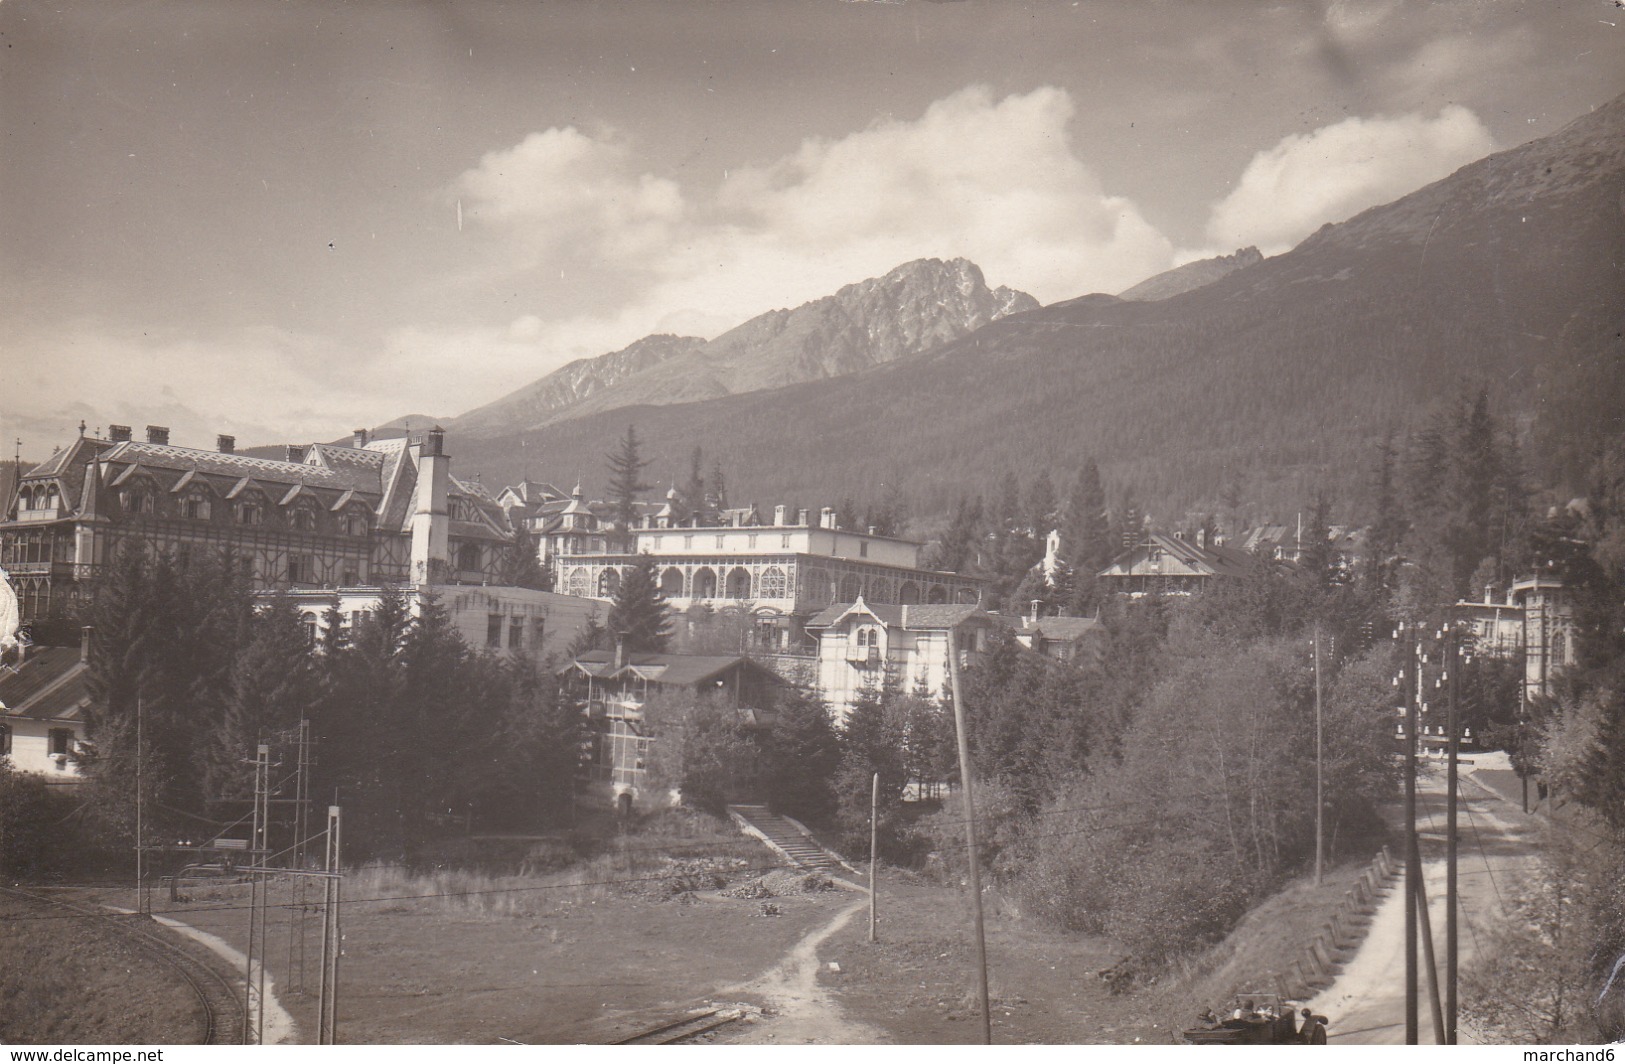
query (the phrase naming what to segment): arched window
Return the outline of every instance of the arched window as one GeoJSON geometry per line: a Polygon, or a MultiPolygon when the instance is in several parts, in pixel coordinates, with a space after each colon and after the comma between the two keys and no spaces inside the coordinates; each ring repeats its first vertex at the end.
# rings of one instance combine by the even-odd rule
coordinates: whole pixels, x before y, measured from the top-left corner
{"type": "Polygon", "coordinates": [[[871,581],[868,598],[872,601],[879,603],[890,603],[894,602],[893,586],[890,580],[882,578],[876,578],[871,581]]]}
{"type": "Polygon", "coordinates": [[[181,501],[181,513],[183,518],[194,520],[209,520],[212,513],[212,501],[208,491],[201,488],[192,488],[181,501]]]}
{"type": "Polygon", "coordinates": [[[578,597],[589,597],[589,576],[587,568],[578,566],[570,571],[567,583],[567,594],[578,597]]]}
{"type": "Polygon", "coordinates": [[[702,567],[693,573],[692,584],[692,597],[698,599],[715,598],[717,589],[717,578],[715,572],[707,567],[702,567]]]}
{"type": "Polygon", "coordinates": [[[606,568],[600,574],[598,580],[598,596],[604,598],[612,598],[617,595],[620,587],[620,575],[618,570],[614,568],[606,568]]]}
{"type": "Polygon", "coordinates": [[[725,592],[727,597],[731,599],[747,599],[751,597],[751,577],[749,571],[742,567],[734,567],[727,575],[725,592]]]}
{"type": "Polygon", "coordinates": [[[919,586],[910,580],[901,585],[898,596],[898,603],[906,605],[911,605],[921,603],[919,586]]]}
{"type": "Polygon", "coordinates": [[[929,587],[927,594],[927,602],[930,604],[946,604],[948,600],[947,590],[941,585],[934,584],[929,587]]]}
{"type": "Polygon", "coordinates": [[[834,599],[834,585],[828,573],[820,569],[808,570],[805,576],[807,600],[810,605],[819,606],[831,603],[834,599]]]}
{"type": "Polygon", "coordinates": [[[840,588],[839,601],[843,603],[853,603],[860,597],[861,589],[861,583],[859,577],[854,574],[849,574],[840,581],[840,588]]]}
{"type": "Polygon", "coordinates": [[[786,577],[783,569],[777,566],[769,566],[761,572],[758,582],[757,597],[763,599],[781,599],[787,597],[786,577]]]}
{"type": "Polygon", "coordinates": [[[57,510],[60,506],[60,499],[58,488],[53,484],[46,488],[44,503],[44,508],[48,510],[57,510]]]}
{"type": "Polygon", "coordinates": [[[660,591],[667,599],[676,599],[682,597],[684,585],[683,572],[678,568],[674,566],[666,568],[660,578],[660,591]]]}
{"type": "Polygon", "coordinates": [[[857,629],[857,645],[862,648],[874,648],[879,646],[879,629],[872,625],[863,625],[857,629]]]}

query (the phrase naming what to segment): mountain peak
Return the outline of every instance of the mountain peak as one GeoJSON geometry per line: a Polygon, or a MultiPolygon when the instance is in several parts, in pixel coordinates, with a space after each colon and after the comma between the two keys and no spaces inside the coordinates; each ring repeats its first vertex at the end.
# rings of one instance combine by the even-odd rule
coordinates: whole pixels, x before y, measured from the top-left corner
{"type": "Polygon", "coordinates": [[[1038,309],[1039,303],[1028,294],[1002,286],[990,290],[979,266],[965,258],[921,258],[904,263],[879,276],[846,285],[834,293],[793,308],[765,312],[707,342],[688,337],[650,336],[614,353],[574,362],[519,391],[457,419],[459,433],[491,435],[624,406],[686,402],[840,376],[916,355],[1012,314],[1038,309]]]}

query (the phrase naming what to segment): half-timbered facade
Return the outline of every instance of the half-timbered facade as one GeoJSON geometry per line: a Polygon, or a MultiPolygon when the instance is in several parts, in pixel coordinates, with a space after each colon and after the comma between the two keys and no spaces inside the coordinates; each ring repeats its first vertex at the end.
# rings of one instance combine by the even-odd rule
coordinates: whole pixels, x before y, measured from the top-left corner
{"type": "Polygon", "coordinates": [[[113,426],[107,439],[83,435],[22,476],[0,523],[0,565],[11,575],[25,623],[67,613],[95,574],[133,543],[148,551],[182,555],[226,551],[240,560],[258,590],[500,582],[512,529],[500,504],[479,485],[454,478],[440,429],[409,438],[369,441],[359,431],[351,445],[288,446],[280,459],[238,454],[231,436],[221,436],[214,451],[169,444],[167,429],[149,425],[146,441],[134,441],[127,427],[113,426]]]}

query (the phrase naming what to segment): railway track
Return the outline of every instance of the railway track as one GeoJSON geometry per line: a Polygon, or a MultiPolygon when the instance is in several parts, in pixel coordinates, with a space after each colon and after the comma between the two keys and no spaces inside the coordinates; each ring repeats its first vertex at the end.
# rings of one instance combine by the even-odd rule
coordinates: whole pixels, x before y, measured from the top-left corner
{"type": "Polygon", "coordinates": [[[236,1044],[241,1040],[243,1025],[243,1003],[235,985],[211,964],[205,962],[151,927],[150,922],[137,915],[127,915],[84,906],[57,898],[8,887],[0,887],[0,893],[104,921],[178,974],[193,992],[198,1001],[200,1027],[198,1044],[236,1044]]]}
{"type": "Polygon", "coordinates": [[[713,1008],[700,1011],[640,1031],[610,1043],[614,1045],[663,1045],[680,1044],[735,1022],[742,1017],[737,1010],[722,1010],[713,1008]]]}

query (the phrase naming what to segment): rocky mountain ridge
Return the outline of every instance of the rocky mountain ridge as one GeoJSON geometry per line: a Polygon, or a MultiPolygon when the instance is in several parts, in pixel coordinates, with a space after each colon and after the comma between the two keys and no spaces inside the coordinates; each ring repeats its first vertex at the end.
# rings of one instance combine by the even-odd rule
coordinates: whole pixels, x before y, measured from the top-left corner
{"type": "Polygon", "coordinates": [[[968,334],[994,321],[1040,307],[1032,296],[1003,286],[989,288],[979,267],[965,259],[920,259],[899,266],[884,275],[844,286],[835,293],[791,309],[776,309],[757,316],[707,342],[695,337],[649,336],[620,351],[572,363],[507,396],[454,419],[448,427],[460,434],[489,437],[631,405],[684,403],[841,376],[907,358],[968,334]]]}

